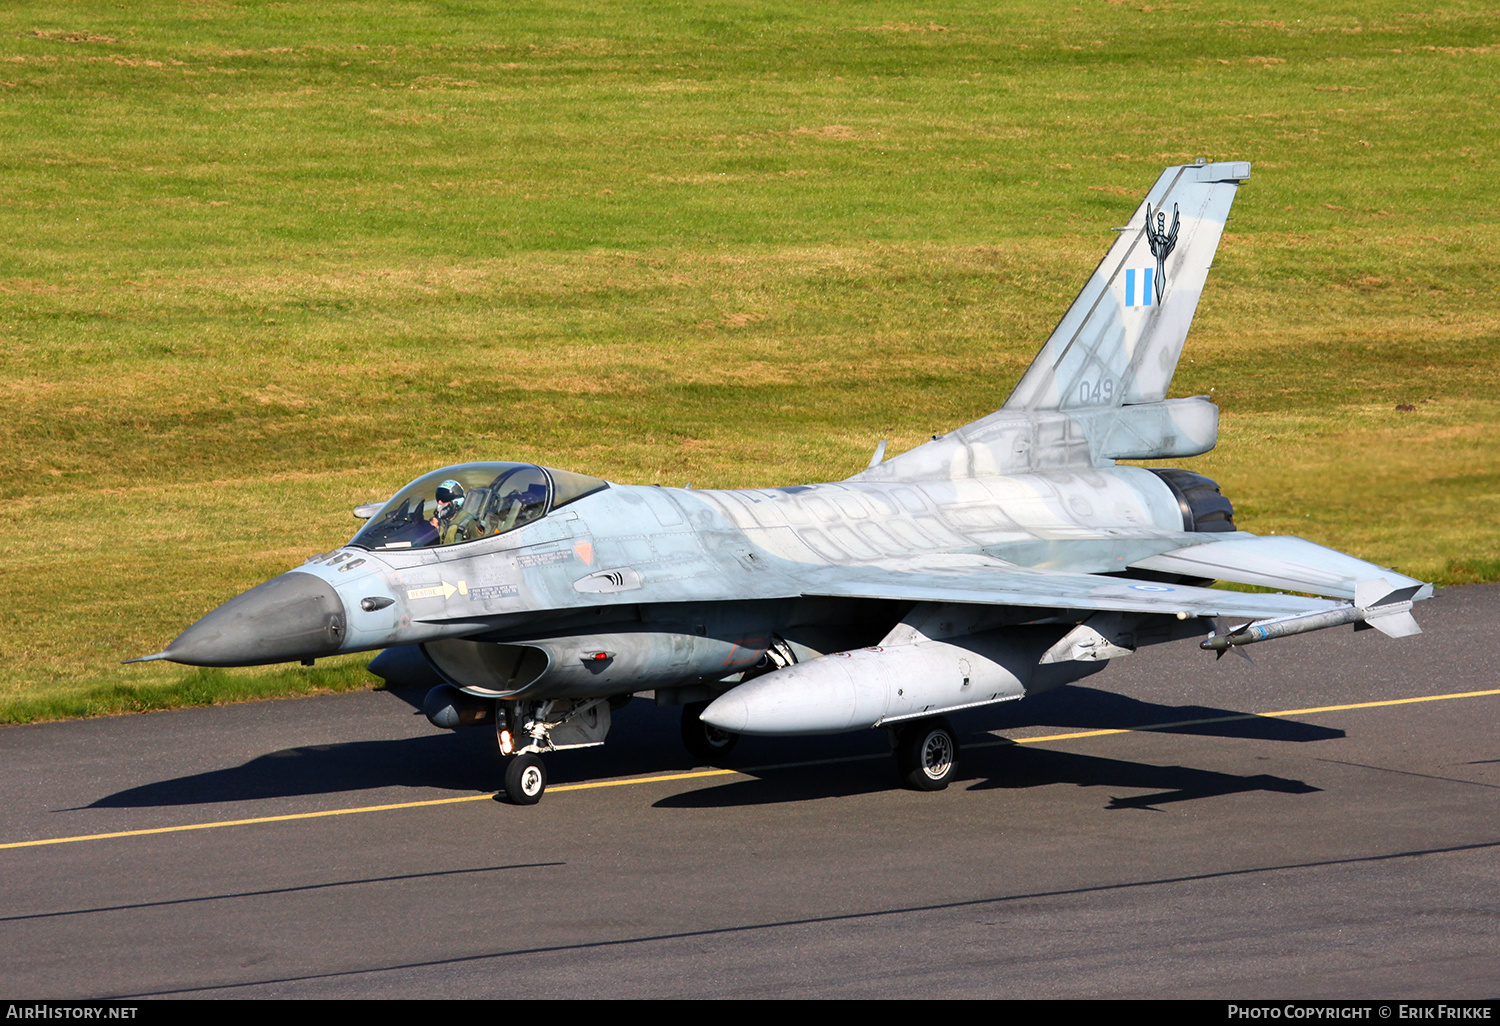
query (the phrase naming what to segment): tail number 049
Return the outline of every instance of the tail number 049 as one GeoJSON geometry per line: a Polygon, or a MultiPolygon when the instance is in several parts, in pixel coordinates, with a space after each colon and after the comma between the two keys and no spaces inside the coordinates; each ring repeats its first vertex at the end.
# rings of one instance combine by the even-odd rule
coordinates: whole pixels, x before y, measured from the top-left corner
{"type": "Polygon", "coordinates": [[[1086,380],[1080,383],[1079,390],[1079,402],[1086,404],[1096,404],[1112,402],[1116,383],[1111,379],[1103,379],[1092,384],[1086,380]]]}

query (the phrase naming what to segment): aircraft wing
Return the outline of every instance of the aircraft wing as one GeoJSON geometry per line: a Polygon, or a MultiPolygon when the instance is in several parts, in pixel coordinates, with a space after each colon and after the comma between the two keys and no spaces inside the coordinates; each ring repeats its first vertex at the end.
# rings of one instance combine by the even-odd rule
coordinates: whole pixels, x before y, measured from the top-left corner
{"type": "Polygon", "coordinates": [[[1180,548],[1131,562],[1133,568],[1204,578],[1353,599],[1356,583],[1381,579],[1388,582],[1391,589],[1421,586],[1414,598],[1425,599],[1432,595],[1431,585],[1294,536],[1259,536],[1239,534],[1229,539],[1180,548]]]}
{"type": "Polygon", "coordinates": [[[806,597],[847,597],[1022,606],[1026,607],[1215,616],[1254,620],[1335,609],[1344,604],[1330,600],[1283,594],[1246,593],[1089,574],[1028,569],[974,554],[884,561],[856,566],[820,567],[802,576],[806,597]]]}

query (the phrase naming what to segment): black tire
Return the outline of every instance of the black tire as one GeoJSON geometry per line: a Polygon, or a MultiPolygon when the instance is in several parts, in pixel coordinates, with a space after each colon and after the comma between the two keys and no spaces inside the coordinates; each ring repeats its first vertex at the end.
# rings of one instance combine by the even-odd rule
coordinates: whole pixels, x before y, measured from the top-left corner
{"type": "Polygon", "coordinates": [[[701,715],[708,705],[708,701],[684,704],[682,713],[681,734],[684,746],[694,758],[710,765],[719,765],[726,761],[741,735],[720,729],[702,721],[701,715]]]}
{"type": "Polygon", "coordinates": [[[544,763],[540,757],[533,753],[526,753],[512,758],[506,768],[504,785],[507,798],[511,803],[519,805],[533,805],[540,801],[546,789],[547,779],[544,763]]]}
{"type": "Polygon", "coordinates": [[[955,733],[946,720],[939,718],[913,723],[903,728],[898,736],[896,751],[897,764],[903,785],[914,790],[933,791],[945,789],[954,776],[959,748],[955,733]]]}

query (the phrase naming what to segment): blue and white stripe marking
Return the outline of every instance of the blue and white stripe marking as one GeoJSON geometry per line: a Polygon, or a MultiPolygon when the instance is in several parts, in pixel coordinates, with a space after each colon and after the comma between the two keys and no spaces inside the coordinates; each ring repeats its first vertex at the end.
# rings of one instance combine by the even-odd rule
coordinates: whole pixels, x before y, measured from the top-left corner
{"type": "Polygon", "coordinates": [[[1125,294],[1127,307],[1144,306],[1151,306],[1153,302],[1153,280],[1155,269],[1151,267],[1139,269],[1127,269],[1125,273],[1125,294]],[[1139,274],[1142,282],[1142,287],[1138,295],[1136,287],[1139,274]]]}

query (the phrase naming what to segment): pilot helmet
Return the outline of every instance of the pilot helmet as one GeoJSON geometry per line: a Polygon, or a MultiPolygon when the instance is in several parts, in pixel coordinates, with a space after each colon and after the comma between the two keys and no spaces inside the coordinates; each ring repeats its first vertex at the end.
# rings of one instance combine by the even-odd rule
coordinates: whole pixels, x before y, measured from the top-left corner
{"type": "Polygon", "coordinates": [[[439,503],[452,503],[456,506],[461,507],[464,499],[464,489],[458,481],[451,479],[441,482],[436,491],[436,498],[439,503]]]}

